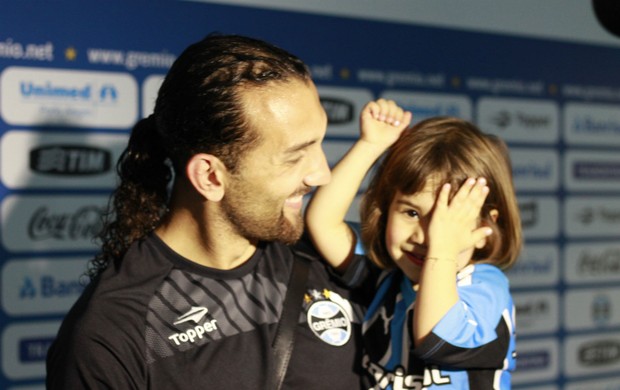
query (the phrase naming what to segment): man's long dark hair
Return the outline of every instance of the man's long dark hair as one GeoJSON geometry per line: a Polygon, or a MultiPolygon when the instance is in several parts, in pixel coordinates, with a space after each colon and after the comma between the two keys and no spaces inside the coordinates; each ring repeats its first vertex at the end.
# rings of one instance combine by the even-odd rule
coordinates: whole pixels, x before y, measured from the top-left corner
{"type": "Polygon", "coordinates": [[[113,193],[107,213],[103,217],[103,229],[97,237],[101,242],[101,252],[91,261],[88,276],[93,279],[112,262],[119,262],[131,244],[153,230],[167,210],[169,183],[175,175],[182,175],[187,161],[196,153],[207,153],[217,156],[231,172],[235,172],[243,152],[256,144],[259,135],[251,129],[240,102],[240,92],[275,82],[286,82],[294,79],[310,81],[309,70],[299,58],[264,41],[242,36],[212,34],[187,48],[174,63],[160,88],[153,114],[137,123],[133,129],[127,146],[118,161],[116,169],[121,183],[113,193]]]}

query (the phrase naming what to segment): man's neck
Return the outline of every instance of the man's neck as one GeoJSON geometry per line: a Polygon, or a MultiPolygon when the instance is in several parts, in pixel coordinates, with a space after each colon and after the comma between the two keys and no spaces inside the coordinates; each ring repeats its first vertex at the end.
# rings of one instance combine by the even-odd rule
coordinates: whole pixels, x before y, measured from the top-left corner
{"type": "Polygon", "coordinates": [[[236,268],[246,262],[256,252],[256,244],[237,234],[228,226],[212,220],[207,223],[200,223],[188,213],[182,211],[169,214],[155,230],[156,234],[173,250],[185,258],[204,266],[225,270],[236,268]]]}

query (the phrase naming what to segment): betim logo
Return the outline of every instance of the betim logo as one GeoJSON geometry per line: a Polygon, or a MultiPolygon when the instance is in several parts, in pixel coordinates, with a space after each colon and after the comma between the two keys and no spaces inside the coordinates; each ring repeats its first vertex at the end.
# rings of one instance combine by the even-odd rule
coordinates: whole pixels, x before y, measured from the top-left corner
{"type": "Polygon", "coordinates": [[[55,337],[46,337],[44,338],[25,338],[19,341],[19,361],[23,363],[45,362],[48,350],[54,340],[55,337]]]}
{"type": "Polygon", "coordinates": [[[329,125],[330,124],[342,124],[351,122],[353,120],[354,112],[354,104],[350,102],[343,99],[334,98],[326,97],[321,97],[320,101],[327,115],[329,125]]]}
{"type": "Polygon", "coordinates": [[[572,164],[573,177],[581,179],[615,180],[620,180],[620,162],[592,162],[574,161],[572,164]]]}
{"type": "Polygon", "coordinates": [[[579,361],[586,366],[600,366],[609,365],[620,361],[620,343],[616,340],[602,340],[583,344],[578,350],[579,361]]]}
{"type": "Polygon", "coordinates": [[[106,150],[97,148],[77,145],[47,145],[31,150],[30,155],[30,167],[33,171],[44,174],[68,176],[74,176],[93,175],[108,172],[111,166],[111,152],[106,150]]]}

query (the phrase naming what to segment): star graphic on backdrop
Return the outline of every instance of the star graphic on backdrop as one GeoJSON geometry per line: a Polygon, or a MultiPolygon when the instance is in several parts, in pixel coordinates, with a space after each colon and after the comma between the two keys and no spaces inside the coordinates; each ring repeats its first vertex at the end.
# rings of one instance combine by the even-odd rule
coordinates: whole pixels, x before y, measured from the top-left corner
{"type": "Polygon", "coordinates": [[[69,48],[65,49],[65,56],[66,60],[70,61],[74,61],[76,59],[77,55],[77,51],[72,47],[67,47],[69,48]]]}

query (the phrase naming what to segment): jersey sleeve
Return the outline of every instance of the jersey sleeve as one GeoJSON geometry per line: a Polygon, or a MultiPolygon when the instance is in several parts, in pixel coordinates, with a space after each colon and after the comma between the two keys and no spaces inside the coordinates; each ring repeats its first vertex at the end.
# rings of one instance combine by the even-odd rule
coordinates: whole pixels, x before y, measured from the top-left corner
{"type": "Polygon", "coordinates": [[[140,368],[126,360],[121,360],[121,354],[103,343],[93,339],[77,338],[74,345],[53,348],[50,352],[50,358],[47,363],[47,369],[46,388],[51,390],[72,389],[138,389],[143,387],[136,379],[132,372],[140,368]]]}
{"type": "Polygon", "coordinates": [[[48,352],[46,363],[47,374],[46,379],[46,388],[54,390],[77,389],[137,389],[145,387],[144,345],[141,325],[138,321],[130,322],[126,311],[117,312],[112,306],[125,307],[129,305],[112,302],[100,302],[87,309],[87,304],[95,286],[92,282],[67,315],[54,342],[48,352]]]}
{"type": "Polygon", "coordinates": [[[435,327],[432,332],[415,350],[415,354],[428,363],[464,368],[499,368],[503,366],[505,357],[509,347],[512,324],[509,318],[512,314],[512,302],[509,291],[508,280],[498,268],[490,265],[477,265],[461,272],[458,284],[459,301],[451,308],[435,327]]]}

